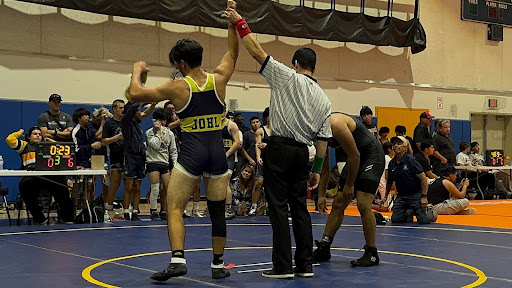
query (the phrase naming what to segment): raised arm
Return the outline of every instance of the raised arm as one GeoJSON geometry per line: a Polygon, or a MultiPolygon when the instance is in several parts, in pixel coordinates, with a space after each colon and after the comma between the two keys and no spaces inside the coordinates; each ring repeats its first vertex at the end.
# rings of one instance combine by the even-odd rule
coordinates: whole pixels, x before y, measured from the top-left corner
{"type": "Polygon", "coordinates": [[[103,130],[106,120],[105,116],[104,118],[103,116],[99,128],[95,134],[95,139],[99,140],[100,141],[102,140],[103,130]]]}
{"type": "Polygon", "coordinates": [[[155,107],[157,103],[154,102],[144,111],[136,114],[136,117],[140,120],[141,120],[151,115],[151,114],[155,107]]]}
{"type": "MultiPolygon", "coordinates": [[[[228,50],[221,60],[220,64],[213,70],[216,75],[216,80],[223,84],[224,87],[227,84],[231,77],[234,71],[236,63],[239,53],[239,46],[237,34],[234,26],[230,23],[228,26],[228,38],[227,36],[228,44],[228,50]]],[[[236,9],[236,2],[229,0],[228,3],[228,9],[236,9]]]]}
{"type": "Polygon", "coordinates": [[[150,70],[147,66],[146,62],[140,61],[133,64],[132,76],[128,90],[126,95],[128,99],[133,102],[150,102],[157,103],[161,101],[168,100],[175,102],[177,97],[186,90],[190,89],[185,81],[179,80],[170,80],[155,87],[145,87],[142,85],[145,81],[147,74],[150,70]]]}
{"type": "Polygon", "coordinates": [[[119,133],[115,135],[115,136],[107,138],[102,138],[101,141],[102,146],[106,146],[111,144],[116,141],[119,141],[117,140],[122,139],[122,133],[119,133]]]}
{"type": "Polygon", "coordinates": [[[161,129],[161,125],[158,120],[152,128],[148,129],[146,132],[147,145],[157,151],[158,151],[161,145],[161,140],[162,142],[160,127],[161,129]]]}
{"type": "Polygon", "coordinates": [[[16,152],[21,153],[27,144],[27,142],[19,139],[19,138],[23,136],[24,131],[25,130],[21,129],[20,130],[12,133],[6,138],[6,142],[8,146],[15,150],[16,152]]]}
{"type": "Polygon", "coordinates": [[[258,63],[263,64],[267,57],[267,53],[263,50],[260,44],[256,39],[250,30],[247,23],[238,13],[235,9],[229,8],[221,15],[225,18],[233,25],[241,38],[243,43],[247,50],[250,54],[258,63]]]}
{"type": "Polygon", "coordinates": [[[462,184],[462,188],[460,192],[455,185],[450,181],[445,179],[442,183],[443,183],[443,185],[448,191],[450,195],[450,197],[454,198],[461,199],[465,198],[466,192],[469,185],[469,180],[467,179],[464,180],[462,184]]]}

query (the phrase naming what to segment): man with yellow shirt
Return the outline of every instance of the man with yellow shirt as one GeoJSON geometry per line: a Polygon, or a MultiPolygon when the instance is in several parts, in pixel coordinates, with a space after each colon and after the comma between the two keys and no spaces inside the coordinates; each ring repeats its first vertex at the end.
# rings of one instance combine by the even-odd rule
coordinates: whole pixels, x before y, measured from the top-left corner
{"type": "MultiPolygon", "coordinates": [[[[45,176],[45,178],[30,176],[24,176],[20,178],[19,186],[19,190],[28,210],[30,211],[35,223],[46,224],[48,220],[44,215],[41,208],[38,203],[38,199],[41,189],[47,189],[52,195],[60,208],[60,214],[64,223],[69,224],[73,223],[73,211],[74,213],[73,203],[69,196],[69,191],[67,187],[65,176],[45,176]]],[[[18,139],[23,136],[24,130],[22,129],[9,135],[6,139],[7,144],[17,152],[21,158],[22,164],[20,169],[25,170],[33,170],[35,166],[35,156],[36,144],[41,142],[42,136],[41,128],[35,126],[30,128],[26,136],[27,141],[18,139]]]]}

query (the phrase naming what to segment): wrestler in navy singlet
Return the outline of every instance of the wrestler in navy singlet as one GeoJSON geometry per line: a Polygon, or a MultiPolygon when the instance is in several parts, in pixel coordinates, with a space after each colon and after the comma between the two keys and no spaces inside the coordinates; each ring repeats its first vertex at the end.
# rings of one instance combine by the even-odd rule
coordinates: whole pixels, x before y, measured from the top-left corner
{"type": "Polygon", "coordinates": [[[178,164],[182,166],[186,171],[194,176],[200,176],[205,172],[211,175],[222,175],[228,170],[221,130],[222,129],[221,120],[221,116],[224,110],[224,106],[216,93],[214,75],[208,73],[206,82],[201,88],[189,75],[183,79],[189,84],[191,93],[189,100],[185,107],[176,113],[181,120],[180,124],[182,133],[182,147],[178,157],[178,164]]]}

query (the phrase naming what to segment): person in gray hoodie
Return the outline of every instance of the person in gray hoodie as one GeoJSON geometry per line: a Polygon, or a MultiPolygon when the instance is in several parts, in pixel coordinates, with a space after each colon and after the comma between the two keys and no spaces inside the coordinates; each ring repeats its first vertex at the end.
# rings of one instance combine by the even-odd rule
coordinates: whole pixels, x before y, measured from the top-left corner
{"type": "Polygon", "coordinates": [[[170,176],[170,163],[174,164],[177,160],[177,151],[176,140],[174,134],[166,125],[167,113],[170,113],[160,107],[153,112],[153,127],[149,129],[145,132],[147,141],[146,164],[146,169],[149,176],[151,190],[149,199],[151,216],[151,220],[160,220],[162,215],[162,211],[166,211],[165,207],[166,192],[168,187],[170,176]],[[160,190],[160,179],[162,180],[164,193],[160,196],[161,201],[160,214],[157,211],[157,200],[160,190]]]}

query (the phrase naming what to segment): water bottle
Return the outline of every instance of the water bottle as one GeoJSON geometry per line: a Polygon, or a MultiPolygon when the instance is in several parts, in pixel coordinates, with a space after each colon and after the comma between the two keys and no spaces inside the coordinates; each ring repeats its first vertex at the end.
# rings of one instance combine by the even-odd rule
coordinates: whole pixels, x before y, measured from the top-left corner
{"type": "Polygon", "coordinates": [[[2,156],[0,154],[0,170],[1,170],[5,169],[3,167],[4,161],[2,156]]]}

